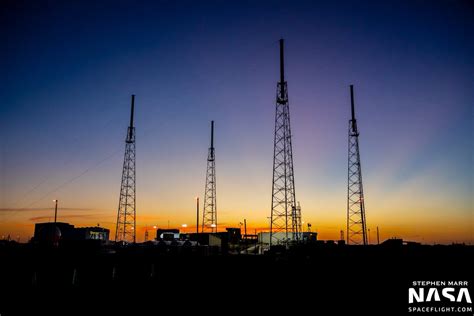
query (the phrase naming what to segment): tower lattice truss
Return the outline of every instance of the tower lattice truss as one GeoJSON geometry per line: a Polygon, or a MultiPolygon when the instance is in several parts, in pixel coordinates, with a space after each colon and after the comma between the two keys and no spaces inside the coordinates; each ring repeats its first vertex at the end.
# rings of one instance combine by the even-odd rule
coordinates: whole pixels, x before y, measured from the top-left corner
{"type": "Polygon", "coordinates": [[[115,241],[118,241],[134,243],[136,242],[136,170],[135,131],[133,124],[134,96],[132,96],[132,107],[131,122],[127,132],[125,151],[122,175],[120,194],[116,227],[115,241]]]}
{"type": "Polygon", "coordinates": [[[363,187],[359,147],[359,134],[356,121],[355,119],[354,110],[353,87],[351,86],[352,119],[349,122],[348,147],[348,186],[347,209],[347,244],[367,245],[365,209],[363,187]]]}
{"type": "Polygon", "coordinates": [[[216,192],[216,180],[215,157],[215,150],[213,144],[214,127],[214,123],[212,120],[211,125],[211,147],[209,148],[207,162],[205,189],[203,205],[203,213],[202,232],[217,232],[217,215],[216,192]]]}
{"type": "Polygon", "coordinates": [[[274,142],[273,177],[272,196],[271,227],[271,236],[270,245],[284,244],[292,241],[296,241],[300,238],[299,234],[301,231],[301,215],[300,208],[296,207],[293,161],[289,106],[287,88],[286,82],[279,82],[277,90],[274,142]]]}

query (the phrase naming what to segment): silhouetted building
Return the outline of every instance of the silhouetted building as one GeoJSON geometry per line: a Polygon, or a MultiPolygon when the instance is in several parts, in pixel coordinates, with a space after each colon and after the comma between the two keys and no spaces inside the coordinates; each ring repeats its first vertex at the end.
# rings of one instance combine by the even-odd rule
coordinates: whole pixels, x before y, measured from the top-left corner
{"type": "Polygon", "coordinates": [[[109,241],[109,229],[97,226],[98,227],[84,227],[76,228],[72,225],[68,223],[58,222],[57,223],[51,222],[39,223],[35,224],[35,230],[33,240],[33,242],[38,243],[58,244],[61,241],[77,241],[94,240],[109,241]]]}
{"type": "MultiPolygon", "coordinates": [[[[298,233],[298,238],[293,238],[293,233],[288,231],[288,235],[286,232],[274,232],[272,238],[276,238],[281,241],[290,242],[293,240],[300,240],[304,242],[316,242],[317,240],[317,232],[306,232],[298,233]],[[279,236],[274,236],[277,235],[279,236]]],[[[258,242],[261,244],[269,244],[270,242],[270,232],[260,232],[258,235],[258,242]]]]}
{"type": "Polygon", "coordinates": [[[45,223],[36,223],[35,226],[33,241],[37,243],[52,243],[56,244],[62,239],[69,239],[73,237],[74,231],[74,226],[67,223],[59,222],[53,223],[55,222],[49,222],[45,223]]]}
{"type": "Polygon", "coordinates": [[[164,229],[158,228],[156,231],[156,240],[163,240],[170,241],[179,239],[179,229],[164,229]]]}
{"type": "Polygon", "coordinates": [[[226,228],[226,232],[208,233],[193,233],[187,234],[190,241],[196,241],[199,245],[203,246],[207,246],[219,248],[219,252],[226,253],[229,249],[229,244],[235,245],[239,243],[242,239],[241,230],[240,228],[226,228]]]}
{"type": "Polygon", "coordinates": [[[241,231],[241,229],[239,228],[226,228],[226,229],[228,236],[229,243],[233,243],[234,244],[239,243],[242,238],[241,231]]]}
{"type": "Polygon", "coordinates": [[[75,228],[74,231],[74,239],[77,240],[98,240],[107,241],[109,240],[109,236],[110,230],[108,229],[96,226],[97,227],[85,227],[75,228]]]}

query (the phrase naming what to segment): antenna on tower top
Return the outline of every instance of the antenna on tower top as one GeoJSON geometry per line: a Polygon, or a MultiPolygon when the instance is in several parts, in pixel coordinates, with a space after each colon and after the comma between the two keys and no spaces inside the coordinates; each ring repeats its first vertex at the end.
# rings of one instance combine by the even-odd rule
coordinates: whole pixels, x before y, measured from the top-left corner
{"type": "Polygon", "coordinates": [[[351,106],[351,125],[353,133],[357,134],[357,125],[355,117],[355,113],[354,98],[353,85],[350,85],[351,106]]]}
{"type": "Polygon", "coordinates": [[[209,148],[214,149],[213,143],[214,141],[214,121],[211,121],[211,147],[209,148]]]}
{"type": "MultiPolygon", "coordinates": [[[[280,53],[280,83],[283,88],[284,85],[284,81],[285,83],[284,76],[284,39],[280,39],[279,41],[280,53]]],[[[285,89],[282,88],[280,92],[280,98],[283,100],[285,97],[285,89]]]]}
{"type": "Polygon", "coordinates": [[[282,83],[285,81],[284,78],[284,39],[280,39],[279,41],[280,53],[280,83],[282,83]]]}
{"type": "Polygon", "coordinates": [[[353,85],[350,85],[351,104],[351,112],[352,116],[351,117],[354,122],[355,118],[354,102],[353,85]]]}
{"type": "Polygon", "coordinates": [[[128,132],[128,137],[127,142],[131,142],[133,137],[133,133],[134,115],[134,104],[135,96],[136,95],[132,94],[131,99],[131,109],[130,122],[128,132]]]}
{"type": "Polygon", "coordinates": [[[132,94],[131,99],[131,114],[130,123],[130,127],[133,127],[134,121],[134,104],[135,96],[136,95],[132,94]]]}

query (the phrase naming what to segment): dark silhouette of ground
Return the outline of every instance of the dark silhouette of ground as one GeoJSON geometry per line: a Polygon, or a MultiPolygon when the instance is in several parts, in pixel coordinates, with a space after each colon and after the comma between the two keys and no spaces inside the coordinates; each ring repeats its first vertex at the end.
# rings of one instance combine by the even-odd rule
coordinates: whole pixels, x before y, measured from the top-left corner
{"type": "Polygon", "coordinates": [[[220,254],[217,249],[144,244],[127,247],[107,247],[94,243],[82,243],[56,248],[10,243],[0,245],[0,280],[1,288],[0,315],[88,314],[112,314],[115,310],[122,313],[134,305],[133,315],[151,312],[157,315],[169,310],[175,314],[200,313],[220,314],[225,313],[268,313],[272,312],[297,314],[303,312],[321,315],[369,314],[382,315],[400,315],[408,313],[408,289],[415,280],[469,280],[472,294],[473,246],[374,246],[302,245],[288,251],[282,250],[264,255],[236,255],[220,254]]]}

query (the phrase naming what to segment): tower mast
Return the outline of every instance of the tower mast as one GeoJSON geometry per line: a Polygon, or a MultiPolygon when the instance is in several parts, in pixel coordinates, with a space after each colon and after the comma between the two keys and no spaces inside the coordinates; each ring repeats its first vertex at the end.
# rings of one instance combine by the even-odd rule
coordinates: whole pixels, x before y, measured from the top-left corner
{"type": "Polygon", "coordinates": [[[135,243],[136,241],[136,163],[135,138],[134,115],[134,107],[135,95],[131,95],[131,110],[130,121],[125,142],[125,151],[123,167],[120,193],[118,210],[116,228],[115,241],[135,243]]]}
{"type": "Polygon", "coordinates": [[[206,180],[204,198],[203,217],[202,228],[201,232],[217,232],[217,216],[216,193],[216,182],[215,159],[214,136],[214,121],[211,121],[211,142],[208,153],[207,164],[206,180]]]}
{"type": "Polygon", "coordinates": [[[347,207],[347,243],[350,244],[367,245],[367,235],[364,197],[359,149],[359,133],[355,116],[353,85],[350,85],[351,109],[351,118],[349,121],[348,154],[348,184],[347,207]]]}
{"type": "Polygon", "coordinates": [[[293,166],[292,143],[287,85],[284,75],[284,40],[280,39],[279,43],[280,53],[280,80],[277,84],[274,141],[273,170],[272,193],[271,220],[270,235],[270,245],[286,244],[289,240],[298,241],[301,228],[301,216],[300,211],[296,206],[295,188],[293,166]]]}

